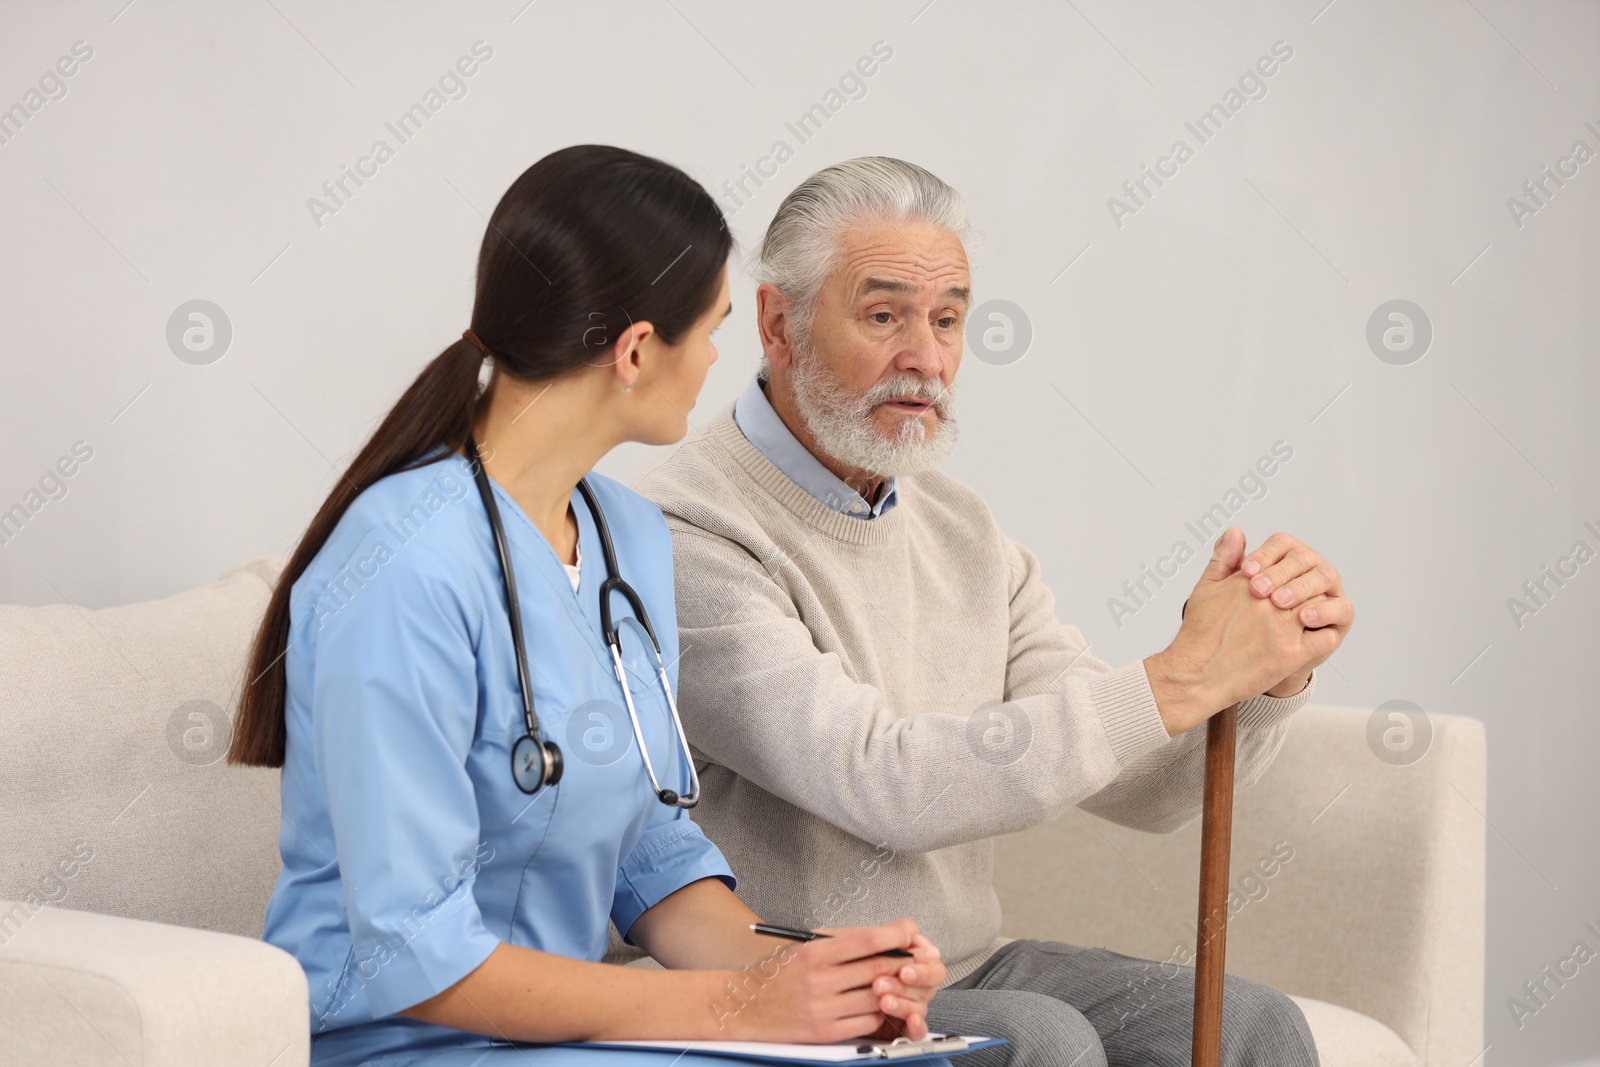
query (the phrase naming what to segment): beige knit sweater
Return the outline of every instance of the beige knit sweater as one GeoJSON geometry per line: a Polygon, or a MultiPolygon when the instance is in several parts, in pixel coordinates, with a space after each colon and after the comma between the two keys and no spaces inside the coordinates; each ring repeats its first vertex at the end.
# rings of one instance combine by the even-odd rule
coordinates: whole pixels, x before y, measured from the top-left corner
{"type": "MultiPolygon", "coordinates": [[[[636,487],[663,509],[672,532],[680,644],[678,702],[704,788],[695,818],[729,858],[744,900],[768,921],[806,926],[874,924],[909,914],[941,948],[953,981],[977,968],[997,944],[1001,915],[992,884],[992,838],[1046,821],[1075,806],[1128,826],[1159,832],[1174,830],[1200,814],[1205,730],[1168,737],[1140,659],[1114,669],[1088,652],[1081,631],[1058,620],[1035,555],[1003,534],[981,496],[938,471],[899,477],[897,506],[868,521],[835,512],[791,481],[744,437],[727,405],[700,439],[685,443],[636,487]]],[[[1259,779],[1286,736],[1289,715],[1309,700],[1315,680],[1293,698],[1254,697],[1240,706],[1236,774],[1239,787],[1259,779]]]]}

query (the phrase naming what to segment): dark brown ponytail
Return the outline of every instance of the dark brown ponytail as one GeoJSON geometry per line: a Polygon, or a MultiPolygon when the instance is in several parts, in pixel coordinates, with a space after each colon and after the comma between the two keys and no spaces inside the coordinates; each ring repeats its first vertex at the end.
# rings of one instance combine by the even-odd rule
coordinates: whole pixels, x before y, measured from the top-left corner
{"type": "MultiPolygon", "coordinates": [[[[629,323],[649,319],[664,342],[673,344],[712,307],[733,242],[720,210],[703,188],[681,170],[661,161],[613,146],[579,145],[553,152],[526,170],[502,196],[481,243],[471,329],[494,354],[497,372],[528,381],[547,379],[592,362],[629,323]]],[[[441,444],[461,449],[476,418],[484,353],[463,336],[430,361],[388,413],[317,512],[280,574],[253,645],[227,760],[234,764],[281,767],[285,756],[287,679],[284,661],[291,626],[289,594],[357,496],[384,476],[415,467],[441,444]]]]}

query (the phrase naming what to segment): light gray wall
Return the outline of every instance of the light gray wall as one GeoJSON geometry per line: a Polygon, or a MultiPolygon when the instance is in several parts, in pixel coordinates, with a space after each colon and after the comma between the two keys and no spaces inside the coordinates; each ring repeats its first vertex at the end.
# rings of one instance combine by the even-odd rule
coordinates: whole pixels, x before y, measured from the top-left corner
{"type": "MultiPolygon", "coordinates": [[[[748,252],[785,191],[823,164],[867,153],[923,163],[964,192],[985,240],[972,250],[976,297],[1019,306],[1033,335],[1020,360],[968,358],[958,379],[963,442],[946,469],[979,488],[1010,532],[1038,552],[1066,617],[1114,664],[1151,653],[1170,640],[1198,559],[1119,621],[1107,603],[1178,542],[1204,547],[1186,527],[1281,440],[1294,454],[1234,516],[1254,545],[1280,528],[1305,540],[1340,568],[1361,618],[1319,680],[1317,700],[1375,707],[1394,699],[1487,721],[1490,736],[1487,1063],[1544,1065],[1600,1053],[1600,964],[1590,964],[1519,1030],[1505,1002],[1600,923],[1600,738],[1592,678],[1600,563],[1590,561],[1520,624],[1507,602],[1579,543],[1600,551],[1595,352],[1600,161],[1586,163],[1535,212],[1516,218],[1507,201],[1580,142],[1600,152],[1600,6],[1577,2],[1011,3],[846,2],[789,9],[724,2],[370,4],[105,2],[0,7],[0,107],[17,103],[80,40],[91,55],[0,149],[5,374],[0,399],[0,509],[19,503],[80,440],[93,455],[0,551],[0,600],[99,606],[173,594],[255,555],[287,553],[341,468],[414,373],[468,324],[476,252],[487,214],[515,176],[548,151],[580,141],[622,144],[678,163],[715,191],[784,141],[793,154],[730,218],[748,252]],[[1402,366],[1379,360],[1366,340],[1369,316],[1395,298],[1420,306],[1434,334],[1423,358],[1402,366]],[[168,318],[196,298],[221,307],[233,336],[220,360],[191,366],[168,347],[168,318]],[[480,40],[493,54],[408,144],[384,129],[480,40]],[[1292,53],[1206,144],[1185,128],[1278,43],[1292,53]],[[881,40],[893,53],[805,144],[788,127],[881,40]],[[306,203],[381,138],[396,151],[335,213],[315,221],[306,203]],[[1118,220],[1107,202],[1182,138],[1195,153],[1118,220]]],[[[742,388],[756,356],[750,284],[744,280],[694,419],[701,422],[742,388]]],[[[629,447],[601,467],[630,482],[665,453],[629,447]]]]}

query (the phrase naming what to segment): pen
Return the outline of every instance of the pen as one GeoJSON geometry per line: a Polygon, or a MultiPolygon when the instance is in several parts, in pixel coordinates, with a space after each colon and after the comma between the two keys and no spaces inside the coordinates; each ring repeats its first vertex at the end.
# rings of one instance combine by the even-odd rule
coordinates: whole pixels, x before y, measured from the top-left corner
{"type": "MultiPolygon", "coordinates": [[[[749,924],[752,931],[763,935],[798,941],[809,941],[833,936],[811,931],[790,928],[763,923],[749,924]]],[[[876,954],[882,956],[912,958],[913,954],[905,949],[892,949],[876,954]]]]}

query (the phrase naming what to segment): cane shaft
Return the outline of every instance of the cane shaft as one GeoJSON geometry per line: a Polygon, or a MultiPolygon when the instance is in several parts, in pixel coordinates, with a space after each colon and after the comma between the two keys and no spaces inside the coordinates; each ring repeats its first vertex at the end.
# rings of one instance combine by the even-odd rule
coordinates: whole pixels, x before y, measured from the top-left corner
{"type": "Polygon", "coordinates": [[[1237,704],[1210,718],[1207,728],[1196,961],[1192,1067],[1218,1067],[1220,1059],[1222,1004],[1225,969],[1225,945],[1234,782],[1237,704]]]}

